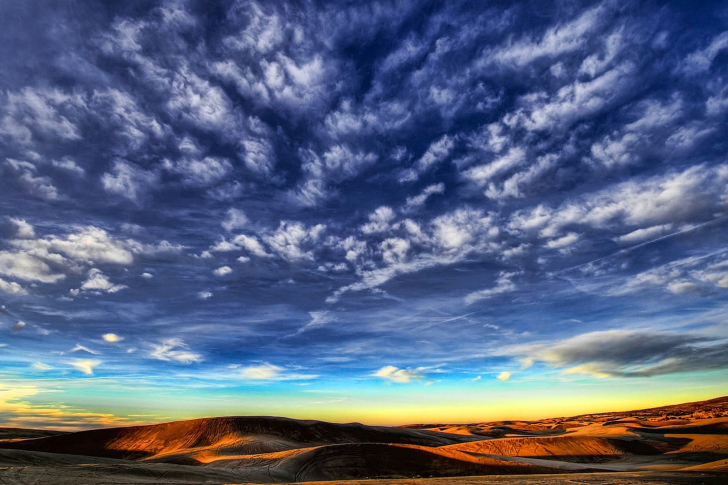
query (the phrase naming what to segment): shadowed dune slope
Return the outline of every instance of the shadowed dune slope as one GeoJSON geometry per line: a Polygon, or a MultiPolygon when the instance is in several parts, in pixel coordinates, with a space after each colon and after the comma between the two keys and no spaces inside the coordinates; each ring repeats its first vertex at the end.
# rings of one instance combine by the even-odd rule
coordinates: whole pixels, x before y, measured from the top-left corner
{"type": "Polygon", "coordinates": [[[0,443],[0,447],[34,451],[55,452],[115,458],[136,459],[150,458],[160,455],[171,455],[186,450],[215,447],[226,454],[243,454],[266,453],[290,450],[303,447],[351,443],[386,443],[431,446],[442,446],[474,439],[473,437],[418,430],[366,426],[359,424],[336,424],[317,421],[304,421],[274,417],[220,417],[174,422],[155,425],[94,430],[11,443],[0,443]]]}
{"type": "Polygon", "coordinates": [[[430,450],[415,446],[401,446],[370,443],[368,444],[351,444],[320,447],[290,459],[286,466],[296,470],[294,474],[294,481],[363,479],[367,478],[450,477],[455,476],[554,473],[552,468],[495,460],[482,461],[476,460],[461,460],[447,453],[441,453],[436,449],[430,450]]]}

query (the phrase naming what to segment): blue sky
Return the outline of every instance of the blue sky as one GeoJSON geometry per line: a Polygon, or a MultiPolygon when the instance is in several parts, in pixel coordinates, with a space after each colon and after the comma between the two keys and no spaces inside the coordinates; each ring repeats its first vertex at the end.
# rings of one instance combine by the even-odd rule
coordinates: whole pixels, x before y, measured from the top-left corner
{"type": "Polygon", "coordinates": [[[265,414],[377,423],[541,417],[713,397],[728,393],[728,248],[725,235],[728,224],[728,9],[723,3],[637,2],[253,2],[249,1],[55,2],[37,0],[0,6],[0,422],[21,426],[84,427],[228,414],[265,414]]]}

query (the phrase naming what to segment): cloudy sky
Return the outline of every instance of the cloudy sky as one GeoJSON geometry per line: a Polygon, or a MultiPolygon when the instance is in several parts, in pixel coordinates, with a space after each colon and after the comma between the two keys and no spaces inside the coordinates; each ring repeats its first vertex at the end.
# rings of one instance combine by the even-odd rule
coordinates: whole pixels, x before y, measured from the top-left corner
{"type": "Polygon", "coordinates": [[[728,394],[728,8],[725,3],[525,1],[518,2],[402,1],[359,2],[147,1],[4,1],[0,15],[0,424],[18,426],[89,427],[229,414],[267,414],[380,424],[541,417],[703,399],[728,394]]]}

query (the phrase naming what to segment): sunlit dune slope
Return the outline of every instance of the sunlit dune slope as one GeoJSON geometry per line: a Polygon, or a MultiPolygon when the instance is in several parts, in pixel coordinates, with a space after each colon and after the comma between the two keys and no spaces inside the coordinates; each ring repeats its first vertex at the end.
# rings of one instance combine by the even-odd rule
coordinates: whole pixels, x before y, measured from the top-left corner
{"type": "Polygon", "coordinates": [[[619,456],[624,454],[623,450],[615,446],[605,439],[587,436],[562,436],[558,437],[530,437],[506,438],[451,445],[445,448],[462,452],[471,453],[503,456],[540,457],[557,457],[567,460],[574,458],[585,458],[607,456],[619,456]]]}

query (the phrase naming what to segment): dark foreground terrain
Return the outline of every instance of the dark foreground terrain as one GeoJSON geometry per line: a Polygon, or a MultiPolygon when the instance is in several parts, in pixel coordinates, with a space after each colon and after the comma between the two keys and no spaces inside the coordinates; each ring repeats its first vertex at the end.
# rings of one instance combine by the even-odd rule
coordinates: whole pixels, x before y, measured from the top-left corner
{"type": "Polygon", "coordinates": [[[103,429],[71,433],[35,430],[0,429],[0,483],[45,484],[216,483],[272,483],[328,481],[375,484],[530,485],[584,484],[728,484],[728,397],[708,401],[629,412],[607,413],[532,421],[514,421],[462,424],[425,424],[394,428],[306,421],[272,417],[221,417],[124,428],[103,429]]]}

